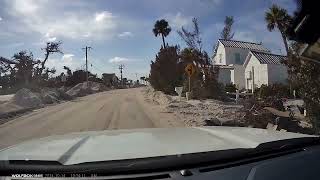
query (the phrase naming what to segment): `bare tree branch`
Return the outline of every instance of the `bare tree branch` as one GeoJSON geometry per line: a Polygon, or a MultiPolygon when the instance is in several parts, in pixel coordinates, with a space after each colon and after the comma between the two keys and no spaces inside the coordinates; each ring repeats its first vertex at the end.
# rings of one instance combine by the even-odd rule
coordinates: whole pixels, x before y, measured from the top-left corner
{"type": "Polygon", "coordinates": [[[202,40],[200,34],[200,32],[198,24],[197,18],[193,18],[192,20],[193,24],[193,30],[191,31],[186,30],[183,26],[180,31],[179,29],[177,32],[182,39],[186,42],[187,46],[190,48],[197,50],[201,52],[202,48],[202,40]]]}
{"type": "Polygon", "coordinates": [[[41,64],[40,68],[38,68],[37,73],[38,76],[40,76],[45,68],[45,63],[46,63],[48,59],[50,54],[57,53],[63,54],[63,53],[60,48],[60,45],[63,43],[60,41],[58,42],[47,42],[46,47],[41,49],[45,51],[45,57],[43,61],[41,62],[40,60],[37,62],[41,64]]]}

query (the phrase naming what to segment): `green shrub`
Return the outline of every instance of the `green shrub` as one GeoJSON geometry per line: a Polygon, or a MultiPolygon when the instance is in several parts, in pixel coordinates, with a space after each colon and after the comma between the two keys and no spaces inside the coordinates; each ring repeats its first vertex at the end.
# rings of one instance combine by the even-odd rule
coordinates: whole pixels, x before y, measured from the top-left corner
{"type": "Polygon", "coordinates": [[[280,84],[274,84],[270,85],[261,85],[261,87],[256,89],[255,90],[254,95],[255,93],[255,96],[260,98],[265,99],[269,97],[283,98],[287,98],[291,97],[290,94],[290,89],[288,85],[280,84]]]}
{"type": "Polygon", "coordinates": [[[155,61],[151,61],[151,67],[149,81],[152,86],[155,90],[158,90],[163,92],[167,94],[174,94],[174,88],[177,86],[181,86],[182,84],[183,69],[179,63],[179,48],[176,46],[169,46],[171,47],[161,48],[159,53],[157,55],[155,61]]]}
{"type": "Polygon", "coordinates": [[[236,85],[231,83],[232,84],[228,84],[224,86],[226,87],[224,88],[226,92],[236,92],[237,88],[236,89],[236,85]]]}
{"type": "MultiPolygon", "coordinates": [[[[199,71],[197,71],[196,75],[191,78],[191,97],[194,99],[213,99],[224,100],[226,96],[225,97],[225,93],[223,90],[223,85],[217,81],[216,76],[216,72],[212,69],[214,68],[210,67],[205,74],[206,74],[204,79],[203,77],[203,73],[199,71]]],[[[186,79],[184,83],[184,88],[187,92],[188,88],[188,79],[186,79]]]]}

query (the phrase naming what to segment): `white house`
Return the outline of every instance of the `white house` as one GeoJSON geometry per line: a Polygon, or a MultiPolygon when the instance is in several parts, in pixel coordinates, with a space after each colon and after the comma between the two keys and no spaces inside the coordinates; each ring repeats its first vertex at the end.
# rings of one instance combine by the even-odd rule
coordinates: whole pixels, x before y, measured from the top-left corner
{"type": "Polygon", "coordinates": [[[279,55],[263,52],[255,51],[251,50],[246,58],[245,62],[244,63],[246,84],[245,85],[246,89],[251,89],[252,91],[252,87],[258,88],[263,84],[268,85],[276,83],[280,83],[285,84],[287,81],[288,76],[287,71],[287,69],[285,65],[281,64],[281,61],[285,59],[287,57],[280,55],[279,55]]]}
{"type": "Polygon", "coordinates": [[[232,83],[236,85],[238,89],[242,89],[246,87],[246,83],[244,73],[245,69],[243,65],[246,58],[251,50],[262,52],[271,52],[264,47],[263,47],[261,43],[256,43],[241,41],[231,40],[227,40],[219,39],[215,49],[216,53],[215,57],[213,59],[213,64],[219,67],[219,82],[224,84],[228,84],[232,83]]]}

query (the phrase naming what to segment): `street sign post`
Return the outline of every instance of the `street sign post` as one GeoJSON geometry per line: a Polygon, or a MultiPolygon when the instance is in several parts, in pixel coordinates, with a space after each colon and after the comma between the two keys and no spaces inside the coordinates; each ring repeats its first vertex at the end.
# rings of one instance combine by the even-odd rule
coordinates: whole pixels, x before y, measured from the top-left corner
{"type": "Polygon", "coordinates": [[[190,63],[186,65],[188,66],[185,67],[185,70],[189,77],[193,75],[195,72],[195,68],[194,64],[190,63]]]}
{"type": "Polygon", "coordinates": [[[191,77],[195,72],[195,68],[194,64],[190,63],[185,67],[185,72],[188,74],[189,78],[189,93],[191,90],[191,85],[190,87],[191,81],[191,77]]]}
{"type": "Polygon", "coordinates": [[[189,90],[186,94],[186,97],[188,101],[190,97],[191,87],[191,77],[195,72],[195,67],[193,63],[189,63],[185,68],[185,72],[188,74],[189,78],[189,90]]]}

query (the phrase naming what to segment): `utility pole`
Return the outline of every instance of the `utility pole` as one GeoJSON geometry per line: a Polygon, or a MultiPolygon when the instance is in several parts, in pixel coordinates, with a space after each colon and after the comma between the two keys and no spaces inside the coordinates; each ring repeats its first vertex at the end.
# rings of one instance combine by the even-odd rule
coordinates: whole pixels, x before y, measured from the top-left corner
{"type": "Polygon", "coordinates": [[[122,63],[120,66],[119,64],[119,68],[121,76],[120,77],[121,81],[121,85],[123,85],[123,78],[122,74],[124,66],[122,63]]]}
{"type": "Polygon", "coordinates": [[[85,54],[86,64],[86,80],[88,83],[88,75],[89,77],[88,68],[88,57],[87,59],[88,54],[88,50],[92,49],[92,47],[86,46],[86,47],[81,49],[85,50],[85,54]]]}
{"type": "Polygon", "coordinates": [[[135,73],[137,81],[137,83],[139,79],[138,78],[138,73],[135,73]]]}

